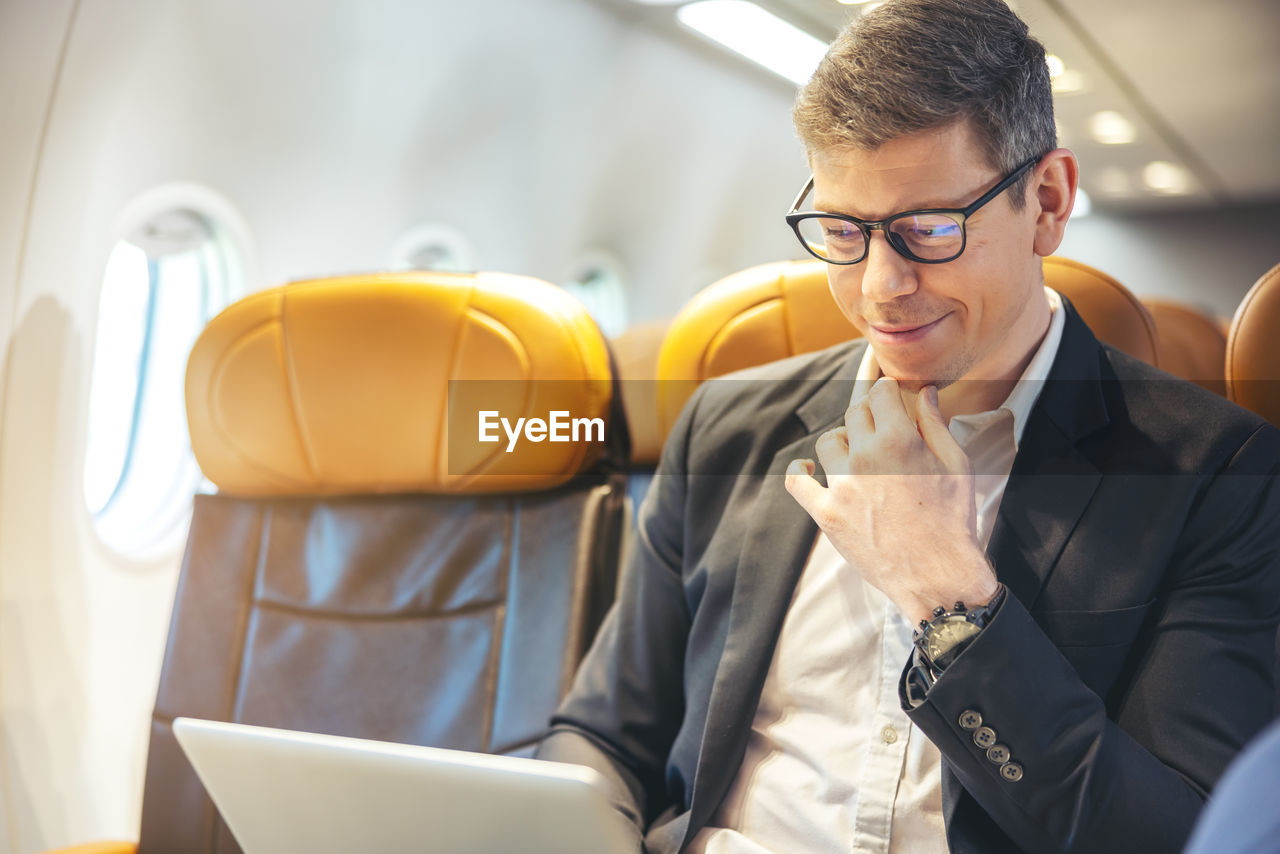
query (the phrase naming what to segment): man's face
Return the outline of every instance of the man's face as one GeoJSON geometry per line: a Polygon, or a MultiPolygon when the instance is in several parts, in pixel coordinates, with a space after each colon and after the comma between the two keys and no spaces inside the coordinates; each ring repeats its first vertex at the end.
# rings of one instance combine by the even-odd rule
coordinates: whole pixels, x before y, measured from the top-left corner
{"type": "MultiPolygon", "coordinates": [[[[866,258],[849,266],[828,265],[830,288],[841,310],[872,344],[882,371],[911,388],[934,382],[941,387],[960,379],[1016,379],[1044,329],[1037,318],[1035,298],[1044,306],[1040,258],[1032,251],[1037,207],[1033,194],[1020,212],[1010,205],[1011,189],[985,205],[966,222],[967,245],[959,259],[937,265],[914,262],[893,251],[881,231],[873,231],[866,258]]],[[[1005,177],[989,166],[970,136],[966,123],[896,139],[874,150],[844,149],[816,153],[812,158],[815,209],[877,221],[904,210],[966,207],[1005,177]]]]}

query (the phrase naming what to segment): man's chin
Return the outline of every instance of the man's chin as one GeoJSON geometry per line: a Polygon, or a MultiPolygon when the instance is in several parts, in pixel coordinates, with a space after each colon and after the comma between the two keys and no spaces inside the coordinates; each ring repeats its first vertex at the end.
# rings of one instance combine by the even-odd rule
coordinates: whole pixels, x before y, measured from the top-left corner
{"type": "Polygon", "coordinates": [[[896,381],[902,390],[917,393],[926,386],[933,386],[940,391],[956,382],[955,378],[945,379],[928,379],[911,376],[896,376],[892,373],[885,371],[885,375],[896,381]]]}

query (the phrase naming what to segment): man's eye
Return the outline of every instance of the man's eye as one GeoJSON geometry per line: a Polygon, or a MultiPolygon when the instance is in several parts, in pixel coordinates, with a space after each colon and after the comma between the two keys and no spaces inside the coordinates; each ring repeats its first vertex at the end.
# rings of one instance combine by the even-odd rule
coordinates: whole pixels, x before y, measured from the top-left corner
{"type": "Polygon", "coordinates": [[[917,221],[907,221],[894,230],[910,241],[922,243],[933,243],[951,241],[959,238],[960,232],[960,226],[952,221],[939,222],[935,221],[917,221]]]}

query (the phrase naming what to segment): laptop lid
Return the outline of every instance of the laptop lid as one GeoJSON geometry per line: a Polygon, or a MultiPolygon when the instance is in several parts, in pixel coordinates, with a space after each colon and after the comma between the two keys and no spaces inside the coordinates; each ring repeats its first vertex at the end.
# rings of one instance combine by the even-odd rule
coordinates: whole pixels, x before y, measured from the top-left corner
{"type": "Polygon", "coordinates": [[[174,721],[175,736],[245,854],[352,854],[358,852],[433,854],[507,854],[632,854],[638,847],[634,829],[608,802],[602,777],[582,766],[183,718],[174,721]]]}

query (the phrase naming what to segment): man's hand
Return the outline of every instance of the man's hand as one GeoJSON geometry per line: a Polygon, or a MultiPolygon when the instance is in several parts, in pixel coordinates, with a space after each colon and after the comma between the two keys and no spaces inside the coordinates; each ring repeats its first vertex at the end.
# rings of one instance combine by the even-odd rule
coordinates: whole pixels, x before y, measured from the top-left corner
{"type": "Polygon", "coordinates": [[[913,624],[930,617],[933,609],[960,601],[971,607],[987,603],[999,589],[996,577],[977,540],[975,494],[971,462],[950,433],[938,408],[936,387],[928,386],[917,395],[918,429],[909,416],[895,379],[881,378],[862,401],[845,411],[845,426],[824,433],[816,442],[816,453],[828,480],[825,489],[812,475],[815,470],[812,460],[793,460],[788,468],[784,485],[822,529],[840,554],[888,597],[913,624]]]}

